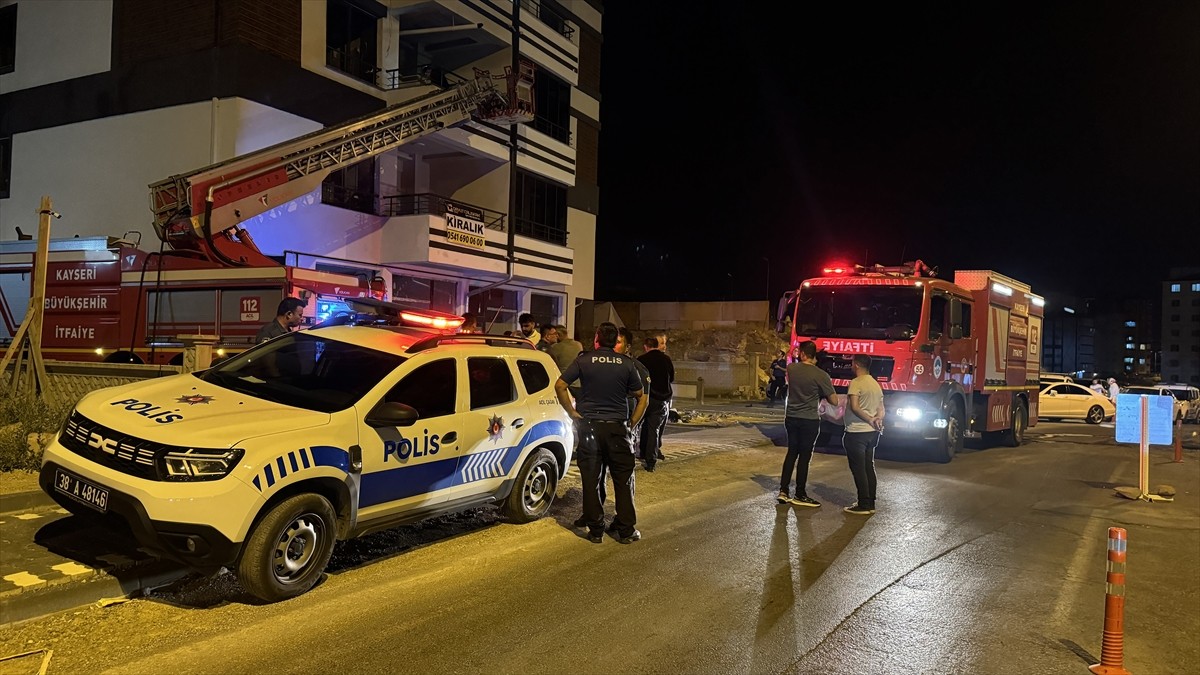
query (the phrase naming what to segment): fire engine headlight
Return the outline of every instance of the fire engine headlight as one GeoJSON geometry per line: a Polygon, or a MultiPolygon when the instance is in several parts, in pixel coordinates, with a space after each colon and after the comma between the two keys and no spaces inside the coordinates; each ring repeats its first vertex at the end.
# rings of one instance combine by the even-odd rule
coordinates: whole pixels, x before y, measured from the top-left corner
{"type": "Polygon", "coordinates": [[[213,450],[189,448],[185,450],[170,451],[161,456],[160,463],[161,473],[167,481],[191,481],[216,480],[225,476],[237,465],[244,453],[243,449],[213,450]]]}
{"type": "Polygon", "coordinates": [[[911,407],[896,408],[896,415],[902,419],[908,421],[915,421],[919,420],[923,417],[924,412],[921,408],[911,407]]]}

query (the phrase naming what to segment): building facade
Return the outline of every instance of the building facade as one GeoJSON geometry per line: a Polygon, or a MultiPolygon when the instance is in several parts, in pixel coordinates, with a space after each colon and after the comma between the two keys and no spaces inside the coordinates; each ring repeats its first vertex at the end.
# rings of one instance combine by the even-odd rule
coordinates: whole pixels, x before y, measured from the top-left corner
{"type": "Polygon", "coordinates": [[[1161,382],[1166,383],[1182,383],[1200,386],[1200,268],[1179,268],[1171,270],[1168,280],[1162,283],[1162,324],[1161,382]]]}
{"type": "Polygon", "coordinates": [[[289,264],[352,272],[364,261],[383,274],[391,300],[456,313],[473,311],[492,333],[515,328],[518,314],[531,311],[540,322],[573,323],[575,305],[594,296],[602,3],[598,0],[216,0],[0,0],[0,227],[0,241],[36,230],[39,198],[49,194],[62,218],[54,223],[52,237],[141,236],[142,248],[159,248],[146,198],[150,184],[380,111],[477,76],[480,70],[499,80],[508,68],[532,66],[534,119],[513,126],[475,120],[433,133],[333,172],[311,193],[249,216],[241,224],[263,252],[289,264]],[[485,241],[466,247],[447,235],[447,212],[465,208],[486,222],[485,241]]]}

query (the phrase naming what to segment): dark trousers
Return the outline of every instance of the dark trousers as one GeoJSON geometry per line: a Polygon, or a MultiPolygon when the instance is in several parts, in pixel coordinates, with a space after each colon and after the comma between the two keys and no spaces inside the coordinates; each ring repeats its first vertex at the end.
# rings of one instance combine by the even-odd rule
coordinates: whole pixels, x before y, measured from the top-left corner
{"type": "Polygon", "coordinates": [[[619,536],[626,537],[633,533],[636,523],[636,512],[634,504],[634,474],[635,462],[629,426],[626,422],[588,421],[596,443],[580,443],[578,463],[580,471],[583,495],[583,518],[592,533],[604,531],[604,478],[606,471],[612,476],[616,505],[615,530],[619,536]]]}
{"type": "Polygon", "coordinates": [[[877,430],[868,432],[846,432],[843,437],[843,443],[849,466],[856,484],[858,505],[865,508],[874,508],[876,496],[876,474],[874,464],[874,457],[880,434],[877,430]]]}
{"type": "Polygon", "coordinates": [[[650,400],[641,424],[640,453],[648,468],[654,467],[657,460],[661,455],[662,434],[667,420],[669,405],[669,401],[650,400]]]}
{"type": "Polygon", "coordinates": [[[794,494],[795,497],[805,496],[809,467],[820,428],[820,420],[785,417],[785,427],[788,439],[788,450],[783,465],[780,483],[780,491],[789,494],[793,473],[795,473],[796,487],[794,494]]]}
{"type": "Polygon", "coordinates": [[[772,402],[783,397],[787,390],[787,381],[783,378],[773,378],[768,385],[767,394],[768,399],[772,402]]]}

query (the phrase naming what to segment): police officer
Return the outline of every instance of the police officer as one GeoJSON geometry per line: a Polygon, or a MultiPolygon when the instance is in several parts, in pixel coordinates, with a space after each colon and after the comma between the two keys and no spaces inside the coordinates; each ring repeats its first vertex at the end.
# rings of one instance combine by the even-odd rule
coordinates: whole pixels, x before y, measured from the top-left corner
{"type": "Polygon", "coordinates": [[[635,360],[614,350],[618,340],[618,327],[610,322],[603,322],[597,328],[594,342],[595,350],[581,353],[565,370],[555,385],[558,400],[580,427],[578,460],[583,487],[583,522],[588,528],[588,539],[594,543],[602,543],[605,528],[604,511],[601,489],[605,465],[609,468],[613,479],[616,505],[616,515],[611,527],[619,542],[627,544],[640,539],[640,532],[635,528],[634,481],[635,458],[630,430],[640,422],[648,403],[635,360]],[[581,382],[578,411],[572,403],[568,388],[576,379],[581,382]],[[631,394],[637,401],[631,415],[626,400],[631,394]]]}

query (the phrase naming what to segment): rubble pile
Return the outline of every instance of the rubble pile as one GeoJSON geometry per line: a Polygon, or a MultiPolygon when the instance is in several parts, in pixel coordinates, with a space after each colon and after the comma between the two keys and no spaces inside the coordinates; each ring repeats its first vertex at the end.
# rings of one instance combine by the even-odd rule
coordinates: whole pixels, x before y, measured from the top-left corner
{"type": "Polygon", "coordinates": [[[770,375],[770,364],[781,351],[787,350],[787,337],[766,328],[725,327],[692,330],[668,330],[668,353],[678,360],[703,362],[718,361],[742,364],[758,359],[758,386],[742,386],[728,395],[733,398],[744,400],[762,400],[770,375]]]}

